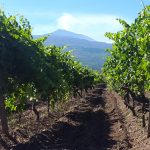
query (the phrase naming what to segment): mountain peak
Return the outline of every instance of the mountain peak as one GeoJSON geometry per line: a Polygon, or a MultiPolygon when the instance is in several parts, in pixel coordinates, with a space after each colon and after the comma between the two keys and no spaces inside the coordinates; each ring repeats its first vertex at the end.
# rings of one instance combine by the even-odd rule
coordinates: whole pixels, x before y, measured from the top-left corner
{"type": "Polygon", "coordinates": [[[69,31],[63,29],[59,29],[57,30],[53,32],[52,31],[52,36],[60,36],[61,38],[61,36],[65,37],[69,37],[74,38],[82,39],[90,41],[95,41],[95,40],[87,36],[80,34],[79,34],[69,31]]]}
{"type": "MultiPolygon", "coordinates": [[[[81,61],[82,64],[98,70],[101,68],[105,60],[105,57],[108,56],[108,52],[105,52],[105,49],[112,48],[112,44],[101,42],[96,41],[87,36],[80,34],[75,33],[61,29],[60,29],[51,33],[49,37],[46,40],[44,44],[47,45],[51,45],[62,46],[66,45],[68,46],[66,50],[73,50],[73,55],[75,55],[77,59],[77,60],[81,61]]],[[[35,36],[34,34],[34,38],[38,38],[44,35],[35,36]]]]}

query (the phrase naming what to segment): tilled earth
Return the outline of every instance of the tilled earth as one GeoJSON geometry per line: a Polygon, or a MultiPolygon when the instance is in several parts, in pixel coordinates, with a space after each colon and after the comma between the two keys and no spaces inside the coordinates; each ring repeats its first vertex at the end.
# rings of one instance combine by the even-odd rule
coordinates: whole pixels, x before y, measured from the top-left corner
{"type": "MultiPolygon", "coordinates": [[[[135,139],[138,138],[140,141],[140,137],[144,137],[145,133],[143,132],[139,135],[135,133],[136,129],[141,130],[141,128],[137,125],[135,120],[133,118],[132,124],[128,123],[129,120],[132,120],[132,116],[129,117],[124,113],[128,111],[125,107],[123,103],[115,94],[107,90],[104,85],[100,85],[83,98],[75,99],[75,102],[70,105],[67,111],[48,128],[44,131],[38,134],[33,135],[27,142],[18,144],[10,149],[17,150],[127,150],[131,149],[146,150],[150,150],[150,147],[148,146],[149,142],[147,142],[145,146],[141,148],[135,139]],[[132,131],[128,130],[132,127],[132,131]],[[137,144],[139,146],[136,148],[137,144]]],[[[146,140],[143,140],[144,144],[146,140]]]]}

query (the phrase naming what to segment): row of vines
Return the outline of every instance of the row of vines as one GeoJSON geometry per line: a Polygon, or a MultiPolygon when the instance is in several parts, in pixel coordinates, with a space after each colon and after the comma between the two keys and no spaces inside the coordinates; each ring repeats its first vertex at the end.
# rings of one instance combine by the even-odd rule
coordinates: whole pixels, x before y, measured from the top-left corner
{"type": "Polygon", "coordinates": [[[0,115],[2,130],[4,134],[9,134],[8,119],[8,113],[15,111],[21,115],[25,107],[28,102],[32,102],[34,111],[37,116],[38,121],[39,117],[38,113],[35,107],[35,103],[38,101],[46,101],[47,103],[48,113],[51,108],[55,107],[55,104],[67,100],[70,96],[74,96],[78,95],[82,96],[82,91],[86,91],[100,80],[99,73],[81,65],[72,55],[71,52],[66,52],[64,47],[48,46],[44,46],[44,42],[47,37],[37,38],[39,39],[34,39],[31,33],[32,29],[28,21],[22,17],[10,16],[6,16],[4,12],[0,10],[0,115]]]}
{"type": "Polygon", "coordinates": [[[150,6],[146,6],[139,14],[139,15],[132,24],[129,24],[123,20],[119,19],[117,20],[122,24],[123,28],[122,30],[116,33],[106,33],[106,36],[110,39],[114,41],[112,50],[107,50],[111,53],[104,65],[103,69],[103,73],[105,77],[105,79],[110,88],[114,89],[115,91],[119,92],[124,96],[125,104],[130,107],[133,113],[133,115],[136,115],[134,110],[135,106],[135,101],[137,101],[141,103],[143,116],[142,118],[143,126],[145,126],[145,116],[146,105],[149,102],[145,95],[145,93],[150,91],[150,6]],[[129,105],[130,101],[131,98],[132,100],[132,105],[129,105]]]}

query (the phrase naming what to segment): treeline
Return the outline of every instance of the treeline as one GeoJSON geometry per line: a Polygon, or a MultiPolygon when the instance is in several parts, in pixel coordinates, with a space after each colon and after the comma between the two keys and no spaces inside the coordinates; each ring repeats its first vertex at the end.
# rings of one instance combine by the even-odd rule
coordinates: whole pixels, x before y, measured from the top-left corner
{"type": "Polygon", "coordinates": [[[38,101],[47,101],[48,113],[51,108],[55,107],[55,104],[67,100],[71,96],[82,96],[82,91],[86,91],[100,81],[100,77],[99,73],[81,65],[72,55],[71,52],[65,52],[64,47],[48,46],[44,46],[44,42],[47,37],[43,37],[38,39],[33,39],[31,32],[32,30],[30,25],[28,21],[22,17],[6,16],[4,12],[0,10],[0,115],[2,130],[4,134],[9,134],[9,130],[7,116],[8,112],[15,111],[21,115],[21,114],[25,108],[25,106],[28,102],[32,102],[33,110],[37,116],[37,120],[39,119],[39,115],[35,107],[35,103],[38,101]]]}
{"type": "Polygon", "coordinates": [[[148,99],[144,96],[146,91],[150,91],[150,6],[146,6],[143,10],[135,20],[132,24],[129,24],[123,20],[119,19],[119,22],[122,24],[123,28],[122,30],[116,33],[106,33],[106,36],[110,39],[114,41],[112,49],[108,50],[110,53],[110,55],[104,65],[103,69],[103,73],[105,77],[105,79],[107,83],[110,87],[118,92],[119,92],[124,96],[125,104],[130,107],[134,114],[135,116],[134,106],[135,100],[139,101],[142,105],[143,119],[143,126],[145,126],[145,103],[148,103],[148,99]],[[132,105],[130,106],[129,105],[131,98],[132,100],[132,105]]]}

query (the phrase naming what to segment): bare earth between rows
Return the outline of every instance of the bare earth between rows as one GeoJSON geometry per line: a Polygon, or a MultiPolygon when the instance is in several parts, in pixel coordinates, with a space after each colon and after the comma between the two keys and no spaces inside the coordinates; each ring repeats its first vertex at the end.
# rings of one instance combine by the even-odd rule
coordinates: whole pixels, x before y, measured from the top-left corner
{"type": "MultiPolygon", "coordinates": [[[[66,106],[68,107],[62,115],[54,121],[51,125],[47,125],[43,131],[36,133],[30,137],[26,142],[20,141],[19,140],[18,144],[12,147],[12,145],[9,146],[1,137],[0,144],[0,149],[26,150],[72,150],[127,150],[131,149],[140,150],[150,150],[150,141],[146,138],[146,134],[139,124],[137,123],[137,119],[133,117],[129,110],[125,106],[121,99],[116,93],[108,91],[103,85],[97,87],[89,93],[82,98],[75,99],[66,106]]],[[[38,122],[36,125],[38,131],[38,122]]]]}

